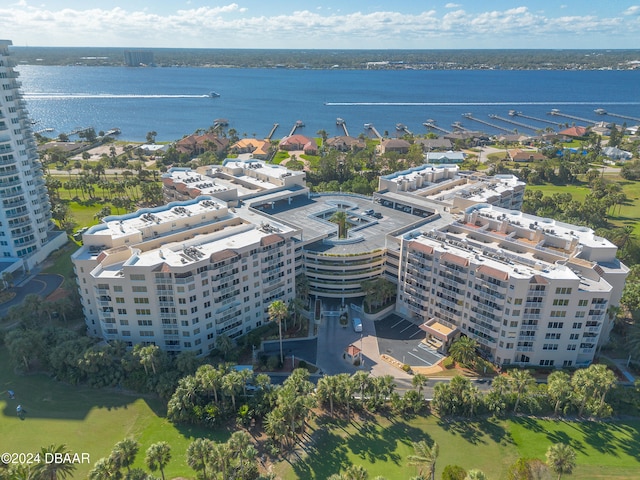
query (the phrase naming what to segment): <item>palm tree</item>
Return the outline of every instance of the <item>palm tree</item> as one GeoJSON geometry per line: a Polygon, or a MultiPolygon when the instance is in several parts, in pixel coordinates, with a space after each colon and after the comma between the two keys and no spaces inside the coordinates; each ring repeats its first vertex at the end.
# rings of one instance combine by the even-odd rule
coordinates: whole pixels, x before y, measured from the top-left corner
{"type": "Polygon", "coordinates": [[[43,462],[38,464],[38,471],[40,479],[54,480],[67,478],[69,476],[73,477],[73,473],[76,469],[76,465],[70,461],[63,461],[58,463],[55,457],[61,455],[63,459],[68,452],[67,448],[65,444],[57,445],[49,445],[51,446],[41,448],[40,456],[43,460],[48,457],[56,460],[51,462],[43,462]]]}
{"type": "Polygon", "coordinates": [[[162,479],[165,480],[164,469],[171,459],[171,450],[170,445],[166,442],[163,441],[152,444],[146,451],[145,461],[150,470],[153,471],[160,470],[162,479]]]}
{"type": "Polygon", "coordinates": [[[509,373],[510,381],[512,388],[515,392],[516,396],[516,400],[513,412],[516,413],[521,400],[523,396],[531,386],[535,385],[535,380],[532,376],[529,370],[514,370],[509,373]]]}
{"type": "Polygon", "coordinates": [[[119,469],[125,467],[129,473],[130,471],[130,467],[134,462],[139,449],[139,445],[134,439],[126,439],[117,443],[112,451],[111,456],[119,469]]]}
{"type": "Polygon", "coordinates": [[[347,221],[348,217],[346,212],[343,210],[337,210],[329,219],[329,221],[338,224],[338,238],[347,238],[347,232],[348,226],[347,221]]]}
{"type": "Polygon", "coordinates": [[[107,458],[102,458],[97,461],[94,465],[93,469],[90,471],[88,476],[89,480],[118,480],[122,478],[122,474],[119,468],[114,461],[115,460],[111,457],[107,458]]]}
{"type": "Polygon", "coordinates": [[[423,471],[426,470],[431,480],[435,480],[436,461],[439,454],[439,446],[435,441],[431,447],[429,447],[425,441],[413,442],[414,454],[407,457],[410,465],[419,467],[419,476],[423,478],[423,471]]]}
{"type": "Polygon", "coordinates": [[[323,376],[318,382],[317,393],[320,398],[325,401],[328,400],[330,408],[330,414],[333,418],[334,412],[334,401],[339,393],[340,381],[337,376],[323,376]]]}
{"type": "Polygon", "coordinates": [[[278,323],[279,329],[280,353],[280,363],[284,364],[283,348],[282,343],[282,323],[288,315],[288,309],[286,304],[281,300],[276,300],[269,305],[268,311],[269,319],[278,323]]]}
{"type": "Polygon", "coordinates": [[[250,435],[243,431],[235,431],[231,436],[227,443],[232,455],[236,456],[240,470],[240,478],[244,478],[244,460],[251,458],[250,454],[256,451],[252,444],[250,435]]]}
{"type": "Polygon", "coordinates": [[[558,480],[560,480],[563,473],[571,474],[576,465],[576,453],[574,449],[568,445],[561,443],[556,443],[549,447],[546,453],[547,463],[554,472],[558,474],[558,480]]]}
{"type": "Polygon", "coordinates": [[[412,386],[417,389],[418,394],[421,395],[424,387],[427,383],[429,379],[426,375],[419,373],[417,373],[413,376],[412,381],[412,386]]]}
{"type": "Polygon", "coordinates": [[[476,351],[478,344],[476,340],[466,336],[462,336],[449,347],[449,355],[457,362],[463,365],[468,365],[473,364],[476,358],[476,351]]]}
{"type": "Polygon", "coordinates": [[[552,401],[555,401],[554,410],[554,416],[557,416],[561,406],[569,400],[572,392],[570,381],[570,376],[566,373],[562,371],[553,371],[547,378],[547,392],[552,401]]]}
{"type": "Polygon", "coordinates": [[[186,460],[188,465],[197,472],[201,472],[204,480],[208,480],[207,467],[211,461],[211,452],[213,449],[213,443],[211,440],[203,438],[198,438],[189,444],[186,453],[186,460]]]}

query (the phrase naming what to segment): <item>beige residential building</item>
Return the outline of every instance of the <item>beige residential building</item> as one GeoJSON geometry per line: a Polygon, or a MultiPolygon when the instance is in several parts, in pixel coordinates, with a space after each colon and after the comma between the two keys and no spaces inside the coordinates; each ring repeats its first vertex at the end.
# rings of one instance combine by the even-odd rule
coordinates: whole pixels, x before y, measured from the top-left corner
{"type": "Polygon", "coordinates": [[[83,236],[84,246],[72,256],[89,334],[106,339],[120,339],[130,344],[155,344],[168,351],[193,351],[200,355],[206,354],[215,347],[216,338],[222,333],[234,339],[267,321],[267,311],[270,304],[279,299],[287,302],[294,296],[295,280],[293,239],[297,232],[292,228],[277,222],[268,223],[245,212],[233,213],[223,202],[204,196],[188,201],[171,203],[162,207],[141,210],[132,214],[104,218],[104,223],[89,229],[83,236]]]}

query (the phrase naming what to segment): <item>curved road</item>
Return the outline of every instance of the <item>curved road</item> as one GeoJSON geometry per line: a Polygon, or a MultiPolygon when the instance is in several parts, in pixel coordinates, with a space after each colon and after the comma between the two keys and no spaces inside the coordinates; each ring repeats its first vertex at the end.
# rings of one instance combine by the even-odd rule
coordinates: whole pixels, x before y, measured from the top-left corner
{"type": "Polygon", "coordinates": [[[12,306],[21,304],[25,297],[30,294],[36,294],[44,298],[48,296],[61,286],[64,280],[64,277],[58,274],[39,274],[29,278],[26,282],[12,288],[17,293],[14,298],[0,306],[0,316],[5,316],[12,306]]]}

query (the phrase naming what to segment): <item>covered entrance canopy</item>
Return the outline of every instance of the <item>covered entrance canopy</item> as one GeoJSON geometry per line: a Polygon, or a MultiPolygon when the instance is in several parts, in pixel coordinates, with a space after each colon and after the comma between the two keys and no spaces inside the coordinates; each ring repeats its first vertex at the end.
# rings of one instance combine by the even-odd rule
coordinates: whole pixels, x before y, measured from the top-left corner
{"type": "Polygon", "coordinates": [[[433,318],[419,326],[420,329],[426,332],[426,343],[440,351],[445,352],[450,344],[452,343],[453,339],[457,337],[459,333],[459,329],[454,326],[448,326],[438,320],[438,319],[433,318]]]}

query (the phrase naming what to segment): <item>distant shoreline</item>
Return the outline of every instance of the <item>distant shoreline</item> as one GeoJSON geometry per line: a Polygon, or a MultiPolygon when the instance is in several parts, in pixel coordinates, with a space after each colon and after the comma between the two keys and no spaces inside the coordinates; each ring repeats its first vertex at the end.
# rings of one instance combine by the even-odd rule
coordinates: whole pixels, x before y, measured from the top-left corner
{"type": "Polygon", "coordinates": [[[11,56],[17,65],[60,66],[64,65],[87,66],[125,66],[124,51],[151,52],[152,66],[159,67],[248,68],[383,70],[608,70],[640,70],[640,49],[600,50],[547,50],[543,49],[497,50],[325,50],[241,49],[193,49],[86,47],[37,47],[11,46],[11,56]]]}

